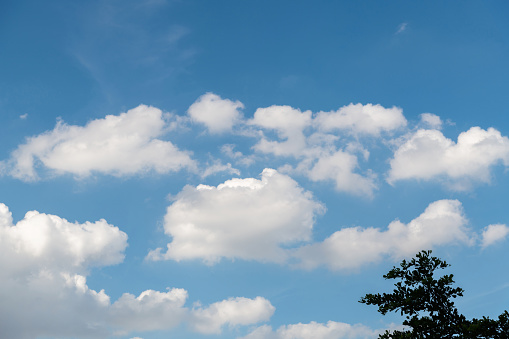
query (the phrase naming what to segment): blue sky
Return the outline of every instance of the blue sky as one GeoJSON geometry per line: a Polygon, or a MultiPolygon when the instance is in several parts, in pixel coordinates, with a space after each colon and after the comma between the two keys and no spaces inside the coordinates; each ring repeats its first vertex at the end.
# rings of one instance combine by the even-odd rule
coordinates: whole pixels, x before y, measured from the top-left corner
{"type": "Polygon", "coordinates": [[[200,338],[375,338],[380,331],[397,327],[402,320],[397,314],[382,316],[372,307],[357,303],[363,295],[392,289],[381,276],[401,260],[427,248],[450,263],[458,285],[466,290],[456,306],[468,317],[497,316],[506,309],[509,290],[507,193],[509,189],[509,126],[507,111],[509,43],[508,4],[502,1],[390,1],[145,1],[3,1],[0,5],[0,289],[0,336],[14,338],[115,338],[123,339],[200,338]]]}

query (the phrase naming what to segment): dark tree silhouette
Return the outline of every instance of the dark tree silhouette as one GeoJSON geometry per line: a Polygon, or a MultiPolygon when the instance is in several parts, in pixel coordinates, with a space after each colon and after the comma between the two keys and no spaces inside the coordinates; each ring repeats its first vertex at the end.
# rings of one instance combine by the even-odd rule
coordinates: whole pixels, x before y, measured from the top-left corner
{"type": "Polygon", "coordinates": [[[388,312],[399,312],[406,317],[402,324],[410,328],[404,331],[387,331],[378,338],[492,338],[496,339],[509,338],[509,314],[506,310],[497,320],[487,318],[468,320],[458,312],[452,299],[463,295],[464,289],[457,287],[453,287],[454,282],[452,273],[435,279],[435,270],[444,269],[449,266],[446,262],[436,257],[431,256],[432,251],[422,251],[409,261],[403,260],[399,267],[395,267],[382,277],[386,279],[397,279],[393,293],[373,294],[366,294],[359,302],[378,306],[378,311],[384,315],[388,312]]]}

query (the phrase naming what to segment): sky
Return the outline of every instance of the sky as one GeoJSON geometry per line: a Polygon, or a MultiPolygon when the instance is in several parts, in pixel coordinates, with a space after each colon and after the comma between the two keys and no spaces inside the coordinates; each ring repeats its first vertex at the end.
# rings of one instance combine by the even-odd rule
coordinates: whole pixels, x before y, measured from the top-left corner
{"type": "Polygon", "coordinates": [[[80,338],[157,339],[175,338],[306,339],[374,338],[386,329],[398,329],[403,319],[399,314],[380,315],[375,307],[357,302],[367,293],[391,292],[393,283],[382,278],[393,266],[425,249],[448,262],[457,285],[465,289],[464,297],[456,299],[457,309],[467,317],[496,317],[509,307],[509,218],[507,211],[509,184],[509,127],[507,97],[509,86],[509,4],[504,1],[198,1],[144,0],[50,1],[0,1],[0,337],[26,339],[80,338]]]}

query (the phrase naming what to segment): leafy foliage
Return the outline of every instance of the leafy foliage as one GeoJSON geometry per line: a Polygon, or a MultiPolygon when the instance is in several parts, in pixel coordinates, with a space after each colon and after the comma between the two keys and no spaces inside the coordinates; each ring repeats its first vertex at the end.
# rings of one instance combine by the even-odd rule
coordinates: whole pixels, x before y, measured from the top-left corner
{"type": "Polygon", "coordinates": [[[436,257],[431,256],[432,251],[422,251],[409,261],[403,260],[399,267],[395,267],[382,277],[386,279],[400,279],[395,284],[395,288],[392,293],[374,294],[367,294],[359,301],[368,305],[377,305],[380,313],[384,315],[388,312],[399,312],[405,316],[404,325],[411,329],[403,331],[387,331],[378,338],[410,338],[414,339],[427,338],[509,338],[509,314],[506,310],[497,320],[487,318],[468,320],[460,314],[454,304],[453,299],[463,295],[464,289],[457,287],[453,287],[454,282],[452,273],[435,279],[435,270],[444,269],[449,266],[446,262],[436,257]]]}

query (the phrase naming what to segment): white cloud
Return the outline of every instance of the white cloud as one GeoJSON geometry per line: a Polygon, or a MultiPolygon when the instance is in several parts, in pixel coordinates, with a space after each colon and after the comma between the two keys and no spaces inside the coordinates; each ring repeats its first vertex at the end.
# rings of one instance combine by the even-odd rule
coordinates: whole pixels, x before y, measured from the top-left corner
{"type": "Polygon", "coordinates": [[[260,152],[273,154],[277,156],[293,156],[297,157],[301,156],[306,148],[306,138],[303,132],[305,128],[311,125],[312,119],[312,115],[311,111],[302,112],[289,106],[274,106],[276,105],[265,108],[258,108],[255,112],[253,119],[247,122],[248,124],[260,127],[269,130],[273,130],[277,132],[279,138],[285,141],[271,141],[263,137],[254,148],[260,152]]]}
{"type": "Polygon", "coordinates": [[[213,175],[217,173],[226,172],[230,174],[240,175],[240,171],[237,169],[232,167],[231,163],[224,164],[218,159],[214,159],[211,164],[207,164],[207,166],[201,175],[202,178],[205,178],[211,175],[213,175]]]}
{"type": "Polygon", "coordinates": [[[284,325],[278,328],[277,331],[273,331],[270,326],[266,325],[258,327],[242,339],[371,339],[377,337],[377,335],[384,332],[386,330],[373,330],[361,324],[352,325],[345,323],[332,321],[328,321],[327,324],[313,322],[305,324],[301,323],[288,325],[284,325]]]}
{"type": "Polygon", "coordinates": [[[459,134],[457,144],[445,137],[439,130],[419,130],[395,151],[394,157],[390,162],[391,168],[388,175],[388,182],[392,184],[397,181],[407,179],[415,179],[430,180],[435,179],[442,180],[453,189],[462,190],[469,188],[473,182],[490,182],[491,168],[502,162],[505,166],[509,166],[509,139],[501,134],[498,130],[491,128],[484,130],[479,127],[472,127],[467,131],[459,134]]]}
{"type": "MultiPolygon", "coordinates": [[[[202,259],[209,264],[214,264],[222,258],[253,260],[284,263],[303,269],[313,269],[323,265],[333,271],[356,270],[363,266],[389,258],[396,260],[410,256],[421,250],[452,244],[474,245],[477,235],[468,228],[462,205],[458,200],[439,200],[429,204],[422,214],[406,224],[396,219],[389,224],[386,229],[359,226],[342,228],[320,242],[309,243],[315,215],[323,211],[324,207],[314,200],[309,192],[305,192],[291,179],[273,170],[265,170],[262,174],[262,180],[251,178],[230,180],[216,187],[201,185],[195,188],[189,186],[177,195],[174,202],[168,209],[165,221],[165,232],[173,238],[165,254],[160,248],[150,252],[147,258],[153,260],[171,260],[202,259]],[[293,196],[292,201],[282,200],[293,196]],[[297,245],[292,247],[282,245],[297,245]]],[[[509,234],[509,228],[504,225],[491,225],[485,229],[481,246],[485,247],[502,240],[509,234]]]]}
{"type": "Polygon", "coordinates": [[[271,140],[262,131],[259,142],[253,147],[256,151],[281,157],[292,157],[298,160],[295,170],[289,163],[281,168],[289,172],[294,172],[305,175],[313,181],[334,181],[337,190],[360,195],[371,197],[376,188],[375,177],[369,170],[365,175],[356,172],[359,167],[356,154],[359,150],[366,161],[370,153],[358,142],[352,141],[339,135],[327,132],[333,132],[344,131],[346,135],[356,135],[361,134],[378,135],[383,131],[389,131],[407,125],[400,108],[386,109],[379,105],[364,105],[359,104],[342,107],[336,112],[325,113],[321,112],[313,119],[311,111],[303,111],[287,106],[273,106],[257,109],[253,118],[248,124],[261,128],[270,132],[275,131],[277,135],[276,140],[271,140]],[[343,149],[338,149],[337,143],[343,144],[343,149]]]}
{"type": "Polygon", "coordinates": [[[234,151],[235,145],[231,144],[226,144],[221,147],[221,152],[227,156],[228,157],[245,166],[249,166],[253,164],[255,160],[254,161],[254,156],[245,156],[242,152],[238,151],[234,151]]]}
{"type": "Polygon", "coordinates": [[[174,202],[168,207],[164,225],[165,233],[172,237],[172,242],[168,244],[168,251],[163,255],[160,248],[149,253],[148,259],[171,259],[175,260],[202,259],[210,264],[218,261],[222,258],[256,260],[274,262],[284,262],[288,255],[281,245],[290,245],[310,240],[312,230],[316,215],[324,210],[323,206],[313,198],[312,194],[304,190],[291,178],[271,169],[265,169],[260,180],[254,178],[238,179],[231,179],[216,187],[201,185],[196,187],[186,186],[176,197],[174,202]]]}
{"type": "Polygon", "coordinates": [[[127,235],[116,227],[108,224],[104,219],[95,222],[73,223],[54,215],[49,215],[33,211],[27,212],[24,219],[14,225],[11,214],[6,205],[0,203],[0,267],[1,265],[0,276],[14,277],[27,274],[42,267],[49,270],[66,271],[70,270],[81,272],[92,266],[103,266],[115,264],[122,262],[124,258],[124,251],[127,245],[127,235]]]}
{"type": "Polygon", "coordinates": [[[353,134],[378,135],[382,132],[389,132],[406,126],[407,122],[402,113],[402,109],[397,107],[385,108],[380,105],[375,105],[369,104],[363,105],[359,103],[341,107],[340,110],[328,112],[319,112],[313,122],[323,131],[344,130],[353,134]]]}
{"type": "Polygon", "coordinates": [[[136,296],[125,292],[113,305],[104,290],[96,291],[88,287],[86,275],[91,267],[116,264],[123,261],[128,236],[116,227],[108,224],[103,220],[93,223],[71,223],[57,216],[44,214],[34,211],[28,212],[23,220],[13,225],[12,215],[6,205],[0,203],[0,301],[0,337],[26,339],[42,337],[103,338],[115,335],[126,335],[133,331],[168,330],[186,322],[196,331],[220,333],[223,325],[249,325],[268,320],[274,311],[274,307],[264,298],[234,298],[214,303],[207,308],[190,310],[185,305],[188,291],[177,288],[170,289],[166,292],[147,290],[136,296]]]}
{"type": "Polygon", "coordinates": [[[86,283],[86,277],[80,275],[64,273],[58,274],[46,271],[42,271],[27,277],[25,282],[18,279],[1,279],[0,297],[2,301],[0,308],[0,337],[6,338],[32,339],[37,337],[93,338],[103,338],[115,335],[128,335],[131,331],[141,332],[157,330],[171,330],[186,322],[192,330],[201,333],[221,333],[223,325],[238,326],[253,325],[270,319],[275,309],[270,302],[262,297],[229,299],[214,303],[203,309],[191,310],[185,306],[188,291],[174,287],[167,292],[146,290],[137,297],[127,292],[111,305],[109,296],[102,290],[97,292],[89,288],[86,283]]]}
{"type": "Polygon", "coordinates": [[[421,123],[425,124],[428,127],[434,129],[441,129],[443,123],[440,117],[437,115],[430,113],[423,113],[420,115],[421,121],[421,123]]]}
{"type": "Polygon", "coordinates": [[[333,180],[336,184],[336,189],[339,191],[345,191],[353,194],[364,195],[369,197],[373,196],[373,192],[376,187],[374,175],[363,176],[354,172],[358,166],[357,157],[349,153],[341,151],[338,151],[333,154],[320,157],[316,163],[308,171],[308,175],[310,179],[314,181],[327,180],[333,180]]]}
{"type": "Polygon", "coordinates": [[[215,303],[204,309],[202,308],[192,310],[192,319],[189,323],[195,331],[205,334],[217,334],[221,333],[221,328],[225,325],[233,326],[242,325],[248,325],[265,321],[268,321],[273,314],[275,310],[274,306],[266,299],[258,296],[254,299],[240,297],[238,298],[232,298],[215,303]]]}
{"type": "Polygon", "coordinates": [[[482,233],[482,237],[481,244],[482,248],[485,248],[495,243],[503,241],[509,233],[509,227],[503,224],[493,224],[495,225],[490,225],[485,228],[482,233]]]}
{"type": "Polygon", "coordinates": [[[403,32],[407,29],[408,23],[404,22],[402,23],[398,26],[397,32],[396,30],[396,34],[399,34],[403,32]]]}
{"type": "Polygon", "coordinates": [[[381,260],[385,256],[390,256],[394,258],[399,258],[411,255],[423,249],[429,249],[435,246],[453,243],[463,243],[470,244],[472,241],[466,226],[467,221],[463,213],[461,203],[456,200],[440,200],[430,204],[420,216],[405,224],[397,220],[390,223],[387,229],[354,227],[344,228],[334,233],[322,242],[306,245],[294,250],[294,255],[299,261],[298,266],[309,269],[324,265],[333,270],[346,270],[355,269],[361,266],[381,260]]]}
{"type": "Polygon", "coordinates": [[[188,310],[184,307],[188,294],[186,290],[177,288],[173,288],[167,292],[162,292],[151,290],[147,290],[143,292],[137,297],[128,293],[123,294],[111,307],[110,311],[111,323],[117,327],[125,331],[147,331],[171,329],[180,324],[186,316],[188,310]]]}
{"type": "Polygon", "coordinates": [[[0,298],[2,302],[0,306],[0,337],[7,338],[30,339],[34,338],[47,337],[82,338],[105,337],[110,332],[104,320],[109,304],[109,298],[103,291],[97,292],[88,288],[85,276],[53,272],[42,268],[22,277],[0,277],[0,298]]]}
{"type": "Polygon", "coordinates": [[[28,113],[26,113],[21,115],[18,117],[22,120],[26,120],[28,116],[28,113]]]}
{"type": "Polygon", "coordinates": [[[158,173],[166,173],[186,168],[194,170],[196,166],[189,153],[181,151],[169,141],[164,141],[157,138],[164,134],[169,126],[165,120],[171,116],[163,114],[158,108],[141,105],[117,116],[109,115],[104,118],[91,121],[84,127],[68,125],[60,120],[53,130],[27,139],[26,143],[19,146],[12,154],[9,162],[11,167],[11,175],[24,180],[35,180],[39,178],[35,167],[41,165],[57,174],[70,173],[79,177],[85,177],[90,175],[94,172],[120,176],[137,174],[153,170],[158,173]]]}
{"type": "Polygon", "coordinates": [[[103,319],[109,306],[109,297],[102,291],[97,292],[88,288],[85,275],[90,267],[115,264],[122,261],[127,243],[127,235],[114,226],[110,225],[103,219],[94,223],[71,223],[57,216],[31,211],[26,214],[24,219],[14,224],[9,210],[6,205],[0,203],[0,301],[0,337],[7,338],[64,337],[105,336],[109,331],[103,319]]]}
{"type": "Polygon", "coordinates": [[[257,297],[252,299],[241,297],[228,299],[213,303],[207,307],[188,309],[185,305],[188,295],[186,290],[178,288],[172,288],[165,292],[146,290],[137,297],[128,293],[123,294],[108,310],[108,324],[117,329],[116,333],[120,334],[138,331],[170,330],[185,322],[192,331],[204,334],[221,334],[224,326],[242,326],[255,324],[269,320],[276,308],[265,298],[257,297]]]}
{"type": "Polygon", "coordinates": [[[310,126],[312,119],[312,114],[310,110],[302,112],[301,110],[293,108],[289,106],[282,106],[275,105],[265,108],[258,108],[255,112],[253,118],[248,123],[251,125],[262,127],[266,129],[272,129],[278,131],[284,138],[296,132],[302,132],[306,127],[310,126]]]}
{"type": "Polygon", "coordinates": [[[245,107],[239,100],[234,102],[227,99],[223,99],[218,95],[211,93],[206,93],[197,99],[188,109],[188,113],[192,120],[205,125],[208,129],[210,133],[219,133],[231,131],[234,125],[241,120],[242,116],[239,110],[245,107]]]}

